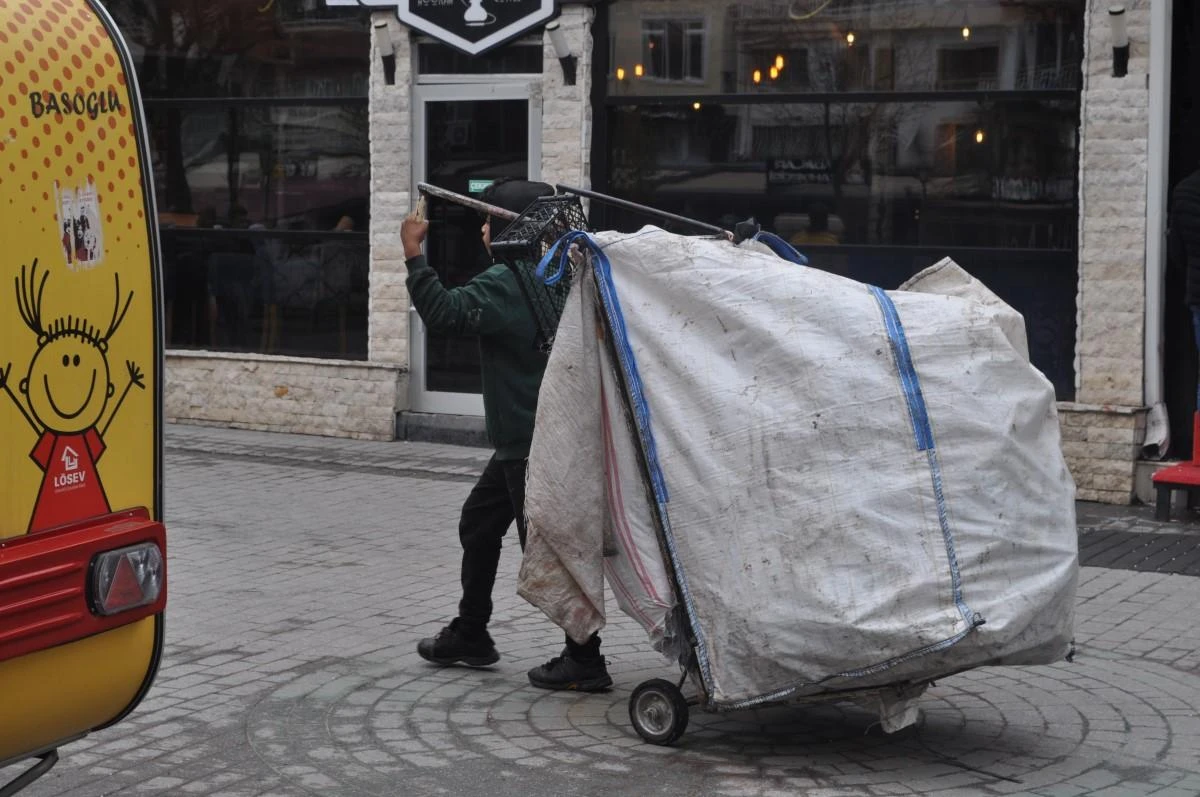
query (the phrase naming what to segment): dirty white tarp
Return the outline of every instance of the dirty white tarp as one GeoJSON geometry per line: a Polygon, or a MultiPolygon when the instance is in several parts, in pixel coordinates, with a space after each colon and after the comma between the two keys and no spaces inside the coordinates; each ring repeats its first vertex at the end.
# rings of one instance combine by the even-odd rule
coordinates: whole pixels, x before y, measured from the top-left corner
{"type": "Polygon", "coordinates": [[[1028,361],[1021,317],[947,260],[889,292],[718,240],[679,236],[649,227],[634,235],[601,232],[593,237],[605,253],[577,281],[558,331],[540,396],[527,485],[528,540],[518,591],[580,641],[605,625],[604,581],[622,608],[643,624],[653,645],[674,657],[687,630],[693,635],[711,705],[730,707],[824,691],[919,680],[985,664],[1047,663],[1062,658],[1071,643],[1077,558],[1073,484],[1061,452],[1053,387],[1028,361]],[[672,567],[687,611],[677,612],[672,567]]]}

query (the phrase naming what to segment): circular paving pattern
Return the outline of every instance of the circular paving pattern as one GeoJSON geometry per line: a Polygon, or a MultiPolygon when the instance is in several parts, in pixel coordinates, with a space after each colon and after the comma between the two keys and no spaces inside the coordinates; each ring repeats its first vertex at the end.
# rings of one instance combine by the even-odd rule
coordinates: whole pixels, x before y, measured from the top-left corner
{"type": "Polygon", "coordinates": [[[721,795],[1026,793],[1081,779],[1168,784],[1200,771],[1194,755],[1195,733],[1183,734],[1177,746],[1172,723],[1193,726],[1198,707],[1174,696],[1190,694],[1186,675],[1160,665],[1084,656],[1074,664],[1029,668],[986,668],[958,675],[936,684],[920,700],[922,719],[916,727],[890,736],[879,731],[875,712],[853,704],[813,702],[725,713],[692,708],[687,732],[674,747],[646,745],[635,733],[627,716],[630,692],[645,679],[676,676],[653,655],[606,643],[616,687],[603,694],[550,693],[529,687],[523,671],[541,661],[504,659],[496,669],[436,668],[412,656],[377,669],[335,660],[275,690],[249,713],[246,731],[256,754],[294,784],[317,793],[388,793],[402,780],[411,794],[465,794],[492,780],[495,793],[563,794],[565,784],[578,783],[578,794],[621,790],[636,781],[638,794],[717,794],[721,795]]]}

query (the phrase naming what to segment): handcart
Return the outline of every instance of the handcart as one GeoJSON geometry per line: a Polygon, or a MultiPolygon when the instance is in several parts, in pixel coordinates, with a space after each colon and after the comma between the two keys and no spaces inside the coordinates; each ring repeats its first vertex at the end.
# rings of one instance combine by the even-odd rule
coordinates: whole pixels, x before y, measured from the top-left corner
{"type": "MultiPolygon", "coordinates": [[[[1055,425],[1052,391],[1038,372],[1004,347],[968,352],[972,361],[922,362],[947,446],[937,446],[901,318],[885,291],[794,266],[804,258],[785,243],[757,233],[759,247],[730,246],[744,236],[612,197],[559,185],[560,194],[537,200],[492,240],[493,252],[517,269],[539,329],[539,345],[563,362],[600,363],[599,367],[546,369],[525,495],[528,533],[519,592],[579,641],[603,625],[602,600],[565,570],[549,535],[592,540],[603,553],[603,575],[624,610],[647,628],[654,646],[682,670],[678,681],[655,677],[636,686],[627,704],[631,723],[643,741],[668,746],[684,735],[692,707],[725,712],[793,703],[848,702],[872,704],[886,733],[912,726],[918,717],[916,700],[935,679],[987,664],[1051,663],[1069,655],[1077,562],[1073,490],[1054,435],[1034,435],[1018,442],[1006,433],[1011,417],[1028,429],[1055,425]],[[858,475],[857,490],[882,494],[893,503],[846,536],[779,533],[761,510],[705,514],[717,494],[762,490],[772,504],[787,504],[808,485],[796,481],[772,487],[770,476],[789,475],[760,455],[799,452],[816,462],[822,455],[858,475]],[[806,356],[814,374],[840,370],[840,380],[860,379],[862,371],[883,375],[844,410],[838,406],[840,383],[823,386],[818,409],[801,406],[781,417],[792,424],[782,449],[758,431],[755,408],[734,403],[713,410],[688,389],[715,367],[746,394],[806,356]],[[698,465],[668,491],[663,471],[693,438],[717,440],[730,429],[753,440],[751,467],[708,481],[698,465]],[[686,239],[658,229],[645,237],[588,232],[580,196],[695,225],[711,237],[686,239]],[[997,475],[1012,494],[996,527],[1008,547],[998,555],[987,533],[956,536],[946,492],[967,507],[997,475]],[[696,427],[656,441],[646,398],[646,376],[657,380],[657,400],[674,403],[665,417],[687,419],[696,427]],[[842,316],[869,310],[881,314],[862,360],[835,356],[863,337],[842,316]],[[613,484],[624,498],[621,534],[599,529],[587,507],[607,502],[613,484]],[[694,355],[687,336],[699,327],[723,344],[762,329],[768,337],[744,339],[738,352],[694,355]],[[641,321],[640,334],[680,334],[683,343],[658,341],[654,357],[637,362],[626,324],[641,321]],[[840,445],[848,427],[877,458],[849,458],[822,438],[828,423],[840,445]],[[837,582],[781,601],[760,586],[785,576],[797,584],[837,582]],[[974,402],[986,409],[967,420],[971,445],[956,446],[951,408],[974,402]],[[696,264],[700,275],[718,272],[733,300],[723,304],[702,281],[673,278],[696,264]],[[758,302],[771,324],[740,311],[766,280],[778,293],[758,302]],[[691,314],[676,303],[655,318],[655,302],[670,303],[687,291],[707,303],[691,314]],[[644,271],[624,275],[608,258],[622,247],[642,249],[626,264],[644,271]],[[847,337],[822,352],[816,316],[847,337]],[[1002,371],[1012,387],[1000,400],[978,388],[1002,371]],[[755,362],[759,349],[786,350],[791,360],[755,362]],[[1013,463],[1044,468],[1037,478],[1009,474],[1013,463]],[[1009,590],[964,591],[972,578],[1009,590]],[[584,496],[563,475],[599,486],[584,496]],[[579,285],[582,302],[565,303],[571,284],[579,285]],[[581,597],[570,608],[559,605],[572,589],[581,597]],[[605,441],[602,455],[587,446],[592,436],[605,441]],[[592,390],[604,398],[582,411],[592,390]],[[1000,424],[981,439],[979,424],[1000,424]],[[907,588],[902,594],[876,568],[907,588]],[[742,256],[750,266],[725,266],[742,256]],[[1008,449],[1028,445],[1017,457],[1008,449]]],[[[926,323],[944,338],[977,325],[971,310],[931,299],[926,323]]],[[[836,528],[844,519],[817,489],[812,527],[836,528]]],[[[786,376],[771,400],[792,396],[786,376]]]]}

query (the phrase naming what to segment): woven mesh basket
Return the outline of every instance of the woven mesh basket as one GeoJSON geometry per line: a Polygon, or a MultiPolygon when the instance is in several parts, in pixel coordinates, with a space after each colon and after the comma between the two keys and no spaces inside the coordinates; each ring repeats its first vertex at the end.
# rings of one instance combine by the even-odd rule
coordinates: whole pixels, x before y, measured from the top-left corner
{"type": "Polygon", "coordinates": [[[552,347],[554,336],[572,281],[573,273],[569,272],[553,285],[547,285],[534,274],[538,262],[562,236],[570,232],[588,229],[587,220],[578,196],[568,194],[543,197],[536,200],[491,241],[492,252],[512,269],[534,319],[536,327],[535,347],[548,353],[552,347]]]}

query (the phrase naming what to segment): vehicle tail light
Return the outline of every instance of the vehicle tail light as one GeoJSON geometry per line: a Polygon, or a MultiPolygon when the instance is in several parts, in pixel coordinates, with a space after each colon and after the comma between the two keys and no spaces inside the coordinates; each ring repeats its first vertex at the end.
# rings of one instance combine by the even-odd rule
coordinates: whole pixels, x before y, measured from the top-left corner
{"type": "Polygon", "coordinates": [[[153,603],[158,599],[164,581],[164,563],[161,551],[155,543],[147,542],[98,554],[92,561],[89,592],[92,609],[98,614],[107,616],[153,603]]]}

